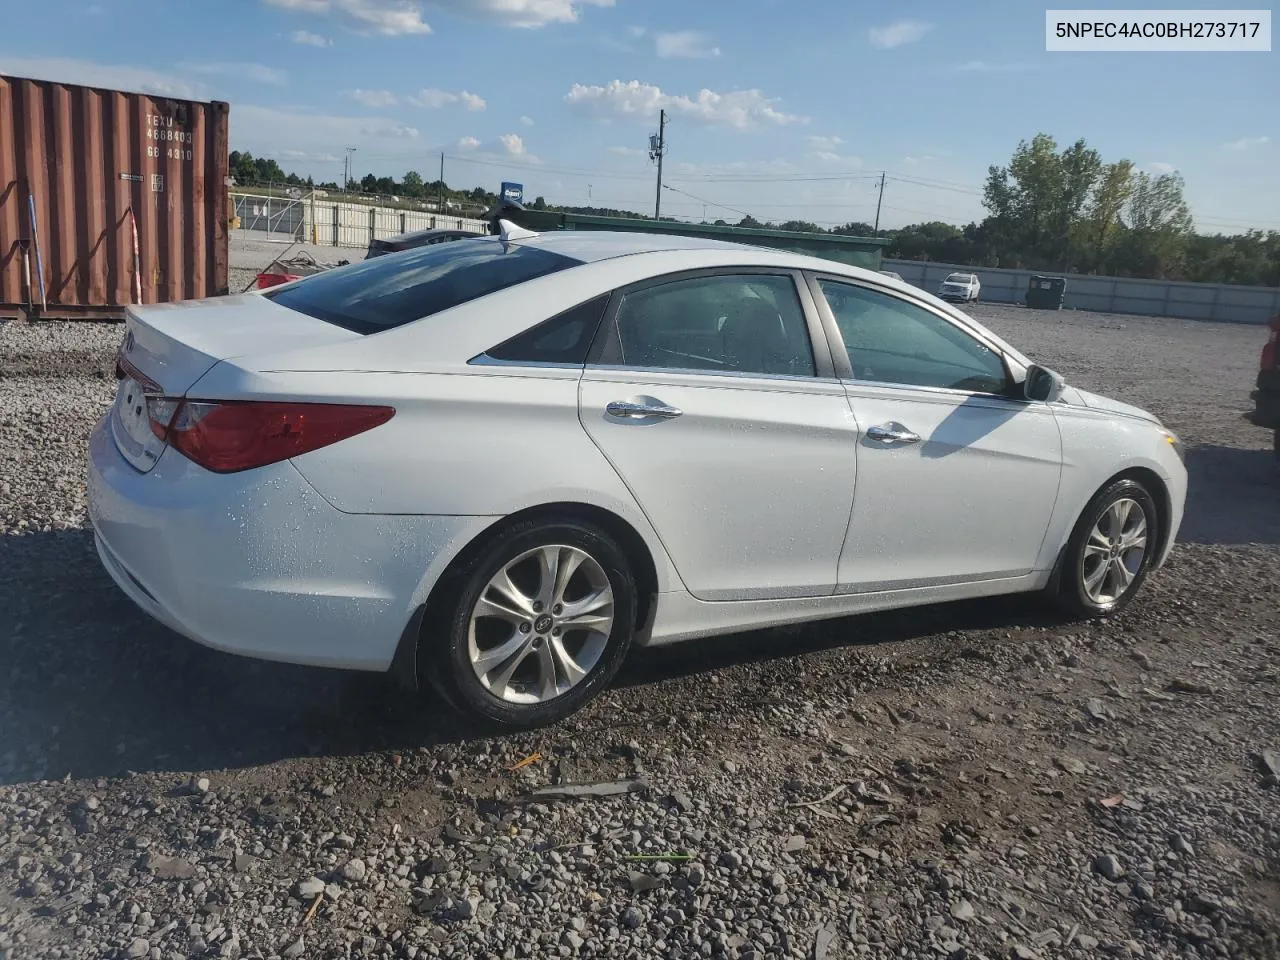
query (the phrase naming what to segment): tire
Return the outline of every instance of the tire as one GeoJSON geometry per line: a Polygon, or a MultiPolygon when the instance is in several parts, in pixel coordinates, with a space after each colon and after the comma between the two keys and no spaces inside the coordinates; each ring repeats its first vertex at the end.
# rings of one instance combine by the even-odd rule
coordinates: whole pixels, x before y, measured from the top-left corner
{"type": "Polygon", "coordinates": [[[1160,540],[1159,515],[1150,490],[1133,479],[1121,479],[1108,485],[1096,494],[1083,511],[1062,554],[1055,600],[1066,613],[1075,618],[1084,619],[1114,614],[1128,606],[1139,591],[1151,568],[1160,540]],[[1095,527],[1103,534],[1115,531],[1115,521],[1121,514],[1127,518],[1117,544],[1121,548],[1113,554],[1111,541],[1104,546],[1105,536],[1095,536],[1095,527]],[[1133,541],[1140,511],[1145,540],[1140,558],[1133,547],[1125,552],[1122,544],[1133,541]],[[1101,581],[1097,580],[1099,565],[1112,568],[1102,572],[1101,581]],[[1117,558],[1123,566],[1124,573],[1114,566],[1117,558]],[[1126,571],[1131,579],[1121,590],[1126,571]],[[1127,512],[1125,507],[1111,508],[1120,503],[1128,503],[1127,512]]]}
{"type": "Polygon", "coordinates": [[[424,626],[417,655],[421,680],[464,716],[503,728],[522,729],[545,725],[569,716],[595,696],[613,679],[631,647],[635,628],[636,591],[633,573],[624,553],[604,530],[576,519],[540,519],[525,520],[503,529],[481,544],[443,586],[450,598],[424,626]],[[554,556],[558,566],[577,560],[571,577],[557,594],[546,558],[554,556]],[[598,604],[606,586],[612,603],[592,608],[573,620],[566,612],[578,604],[598,604]],[[500,594],[492,582],[504,572],[515,593],[500,594]],[[487,615],[499,609],[491,600],[502,601],[501,615],[487,615]],[[571,625],[589,623],[592,629],[574,629],[571,625]],[[610,618],[605,634],[602,629],[606,613],[610,618]]]}

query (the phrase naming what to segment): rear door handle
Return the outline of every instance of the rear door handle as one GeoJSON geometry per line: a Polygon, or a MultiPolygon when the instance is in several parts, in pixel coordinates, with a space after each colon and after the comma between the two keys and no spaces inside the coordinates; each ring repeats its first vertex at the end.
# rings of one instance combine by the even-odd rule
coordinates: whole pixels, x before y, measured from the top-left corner
{"type": "Polygon", "coordinates": [[[647,399],[642,401],[615,401],[607,404],[605,410],[608,415],[616,418],[627,419],[647,419],[651,418],[670,419],[681,416],[683,411],[676,407],[670,406],[655,400],[647,399]]]}
{"type": "Polygon", "coordinates": [[[920,441],[920,436],[899,423],[895,422],[869,427],[866,432],[868,438],[883,444],[900,443],[916,443],[920,441]]]}

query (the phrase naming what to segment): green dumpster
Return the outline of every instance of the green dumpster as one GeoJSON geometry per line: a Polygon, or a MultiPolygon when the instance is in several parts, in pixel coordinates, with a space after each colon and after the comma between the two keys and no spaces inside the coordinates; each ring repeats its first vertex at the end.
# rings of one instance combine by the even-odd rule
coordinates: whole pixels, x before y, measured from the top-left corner
{"type": "Polygon", "coordinates": [[[524,228],[540,231],[561,230],[586,230],[660,233],[720,240],[768,247],[831,260],[872,270],[879,270],[884,249],[889,243],[889,239],[793,232],[771,229],[760,229],[631,218],[610,217],[525,209],[506,216],[524,228]]]}
{"type": "Polygon", "coordinates": [[[1037,275],[1030,278],[1025,300],[1026,306],[1033,309],[1054,310],[1060,310],[1064,304],[1066,282],[1065,278],[1042,276],[1037,275]]]}

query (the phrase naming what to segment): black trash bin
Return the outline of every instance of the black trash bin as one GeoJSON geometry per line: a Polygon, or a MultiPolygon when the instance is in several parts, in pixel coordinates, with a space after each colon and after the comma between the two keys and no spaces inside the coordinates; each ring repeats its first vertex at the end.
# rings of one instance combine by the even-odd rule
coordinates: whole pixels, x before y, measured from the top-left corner
{"type": "Polygon", "coordinates": [[[1064,277],[1037,276],[1031,277],[1025,299],[1026,306],[1033,309],[1060,310],[1064,304],[1066,282],[1064,277]]]}

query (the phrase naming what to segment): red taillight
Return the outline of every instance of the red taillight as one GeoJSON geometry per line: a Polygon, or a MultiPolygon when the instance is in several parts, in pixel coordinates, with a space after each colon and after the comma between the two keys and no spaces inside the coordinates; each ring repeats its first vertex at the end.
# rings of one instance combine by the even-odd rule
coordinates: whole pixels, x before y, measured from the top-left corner
{"type": "Polygon", "coordinates": [[[387,422],[396,412],[391,407],[316,403],[204,401],[152,398],[149,404],[153,431],[197,464],[213,472],[227,473],[260,467],[303,454],[353,436],[387,422]]]}

